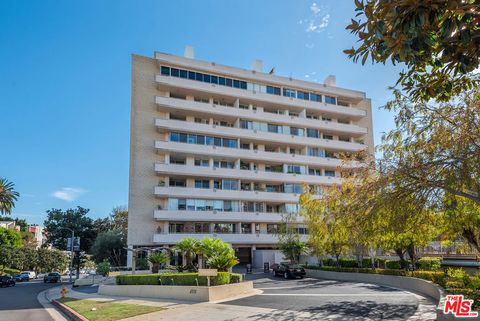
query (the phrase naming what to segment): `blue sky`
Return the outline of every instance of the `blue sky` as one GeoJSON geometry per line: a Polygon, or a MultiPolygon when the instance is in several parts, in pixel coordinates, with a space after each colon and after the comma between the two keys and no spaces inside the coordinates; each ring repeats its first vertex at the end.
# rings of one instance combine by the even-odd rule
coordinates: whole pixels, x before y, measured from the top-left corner
{"type": "Polygon", "coordinates": [[[155,50],[182,56],[185,44],[194,46],[196,58],[246,68],[256,59],[263,60],[265,70],[275,67],[277,74],[302,79],[322,82],[327,75],[336,74],[338,86],[365,91],[373,101],[375,142],[379,143],[381,134],[393,126],[392,115],[377,109],[391,97],[387,87],[394,84],[399,70],[391,66],[376,65],[360,66],[348,60],[341,50],[353,46],[355,38],[344,29],[354,14],[353,0],[331,1],[257,1],[124,1],[120,0],[108,1],[27,1],[13,0],[0,2],[0,152],[0,175],[14,182],[21,196],[12,215],[25,218],[32,223],[42,224],[47,209],[80,206],[90,208],[92,217],[105,217],[115,205],[127,205],[128,195],[129,130],[131,53],[152,56],[155,50]]]}

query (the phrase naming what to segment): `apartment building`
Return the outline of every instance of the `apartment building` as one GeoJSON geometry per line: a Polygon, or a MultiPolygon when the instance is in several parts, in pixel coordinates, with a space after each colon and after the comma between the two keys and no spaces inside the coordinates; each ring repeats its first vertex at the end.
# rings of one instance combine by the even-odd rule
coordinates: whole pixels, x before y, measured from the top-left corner
{"type": "MultiPolygon", "coordinates": [[[[132,55],[132,87],[128,245],[130,249],[145,247],[170,247],[183,238],[189,236],[201,239],[207,236],[221,238],[232,245],[241,263],[252,263],[257,255],[273,252],[278,241],[275,231],[287,214],[294,227],[305,237],[308,232],[297,214],[298,198],[306,185],[321,197],[322,191],[341,182],[338,167],[342,162],[336,156],[342,152],[352,152],[367,149],[373,154],[371,102],[363,92],[337,87],[335,77],[330,75],[323,84],[293,79],[263,72],[260,60],[249,70],[194,59],[193,48],[187,46],[184,57],[155,52],[154,58],[132,55]]],[[[129,251],[129,265],[133,258],[129,251]]]]}

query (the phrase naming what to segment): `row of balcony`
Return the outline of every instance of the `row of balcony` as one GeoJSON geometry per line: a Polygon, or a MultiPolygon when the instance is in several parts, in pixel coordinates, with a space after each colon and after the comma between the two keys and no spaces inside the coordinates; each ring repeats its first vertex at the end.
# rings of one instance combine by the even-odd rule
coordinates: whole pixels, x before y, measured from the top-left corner
{"type": "Polygon", "coordinates": [[[202,167],[198,166],[180,165],[175,164],[155,163],[155,170],[158,174],[167,175],[173,175],[195,177],[224,178],[222,179],[238,179],[250,181],[256,181],[280,183],[298,183],[324,185],[336,185],[341,184],[341,178],[326,176],[318,176],[302,174],[295,174],[274,172],[270,172],[255,170],[247,170],[224,168],[202,167]]]}
{"type": "Polygon", "coordinates": [[[230,127],[222,127],[214,125],[204,124],[171,119],[155,118],[155,126],[160,129],[165,129],[169,131],[176,131],[204,135],[219,136],[228,138],[252,140],[269,144],[274,143],[301,146],[308,146],[345,152],[354,152],[364,150],[366,145],[357,143],[333,140],[327,139],[313,138],[302,136],[288,135],[252,130],[230,127]]]}
{"type": "MultiPolygon", "coordinates": [[[[256,212],[239,212],[215,211],[200,211],[178,210],[154,210],[154,219],[161,221],[206,221],[239,222],[251,222],[274,223],[282,222],[283,217],[285,214],[278,213],[256,212]]],[[[303,222],[303,216],[298,215],[292,218],[291,217],[292,222],[300,223],[303,222]]]]}
{"type": "Polygon", "coordinates": [[[345,134],[360,135],[367,134],[368,130],[366,128],[351,124],[345,124],[324,120],[319,120],[296,117],[287,115],[275,114],[273,118],[271,113],[254,110],[248,110],[237,108],[227,107],[208,103],[161,96],[155,96],[155,103],[161,106],[169,108],[176,111],[181,110],[189,112],[208,114],[212,114],[224,117],[229,117],[233,119],[238,118],[242,118],[256,121],[272,123],[284,125],[292,125],[298,127],[304,127],[330,131],[345,134]]]}
{"type": "MultiPolygon", "coordinates": [[[[255,201],[286,203],[298,203],[300,194],[288,193],[257,191],[222,190],[218,189],[207,189],[183,187],[177,187],[155,186],[154,191],[154,195],[158,197],[185,198],[213,199],[228,200],[255,201]]],[[[321,197],[320,195],[316,195],[316,197],[321,197]]]]}
{"type": "Polygon", "coordinates": [[[174,154],[179,154],[195,156],[203,156],[236,159],[241,158],[242,160],[246,160],[269,163],[288,163],[321,167],[336,168],[342,164],[341,160],[327,157],[320,157],[303,155],[286,153],[272,152],[248,149],[232,148],[223,147],[208,145],[200,145],[177,142],[157,140],[155,143],[155,148],[163,152],[168,152],[174,154]]]}
{"type": "MultiPolygon", "coordinates": [[[[159,244],[173,244],[177,243],[184,238],[191,237],[199,240],[203,239],[207,237],[211,238],[213,237],[222,239],[224,241],[233,245],[252,244],[277,244],[279,241],[278,236],[274,234],[261,233],[243,234],[238,233],[234,234],[224,234],[216,233],[206,234],[188,233],[156,233],[153,237],[153,242],[159,244]]],[[[300,235],[300,240],[307,241],[308,235],[300,235]]]]}
{"type": "Polygon", "coordinates": [[[160,75],[155,75],[155,81],[159,87],[165,87],[173,90],[174,89],[182,88],[191,91],[199,91],[208,93],[213,95],[217,95],[248,100],[257,100],[259,105],[264,104],[273,104],[283,106],[287,108],[291,106],[342,116],[356,117],[357,118],[366,116],[366,111],[361,109],[330,104],[325,102],[322,103],[296,99],[284,96],[270,95],[270,94],[227,87],[206,83],[193,81],[186,79],[179,78],[160,75]]]}

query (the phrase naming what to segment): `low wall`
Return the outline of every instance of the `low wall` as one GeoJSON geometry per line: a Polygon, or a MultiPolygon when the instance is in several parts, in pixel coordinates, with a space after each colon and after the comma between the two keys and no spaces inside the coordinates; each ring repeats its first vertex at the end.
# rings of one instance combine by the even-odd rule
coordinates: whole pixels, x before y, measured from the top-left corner
{"type": "MultiPolygon", "coordinates": [[[[452,314],[444,314],[443,311],[445,299],[445,296],[443,288],[433,282],[418,278],[399,276],[362,273],[338,272],[306,269],[307,276],[315,278],[335,280],[346,281],[370,283],[404,289],[408,291],[416,292],[431,298],[438,302],[436,310],[437,317],[437,321],[443,321],[462,320],[467,318],[455,318],[452,314]]],[[[480,320],[480,318],[468,318],[470,320],[480,320]]]]}
{"type": "Polygon", "coordinates": [[[186,301],[201,302],[217,301],[244,294],[254,293],[252,281],[208,287],[204,286],[179,286],[157,285],[99,285],[98,294],[103,295],[152,298],[163,299],[170,299],[186,301]]]}

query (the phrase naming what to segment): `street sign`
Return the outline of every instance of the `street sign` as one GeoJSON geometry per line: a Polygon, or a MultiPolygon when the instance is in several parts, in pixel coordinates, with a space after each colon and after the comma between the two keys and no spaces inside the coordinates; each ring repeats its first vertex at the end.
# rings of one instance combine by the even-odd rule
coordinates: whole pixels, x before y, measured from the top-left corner
{"type": "MultiPolygon", "coordinates": [[[[73,251],[80,251],[80,237],[74,237],[73,246],[73,251]]],[[[72,238],[67,238],[67,250],[72,250],[72,238]]]]}

